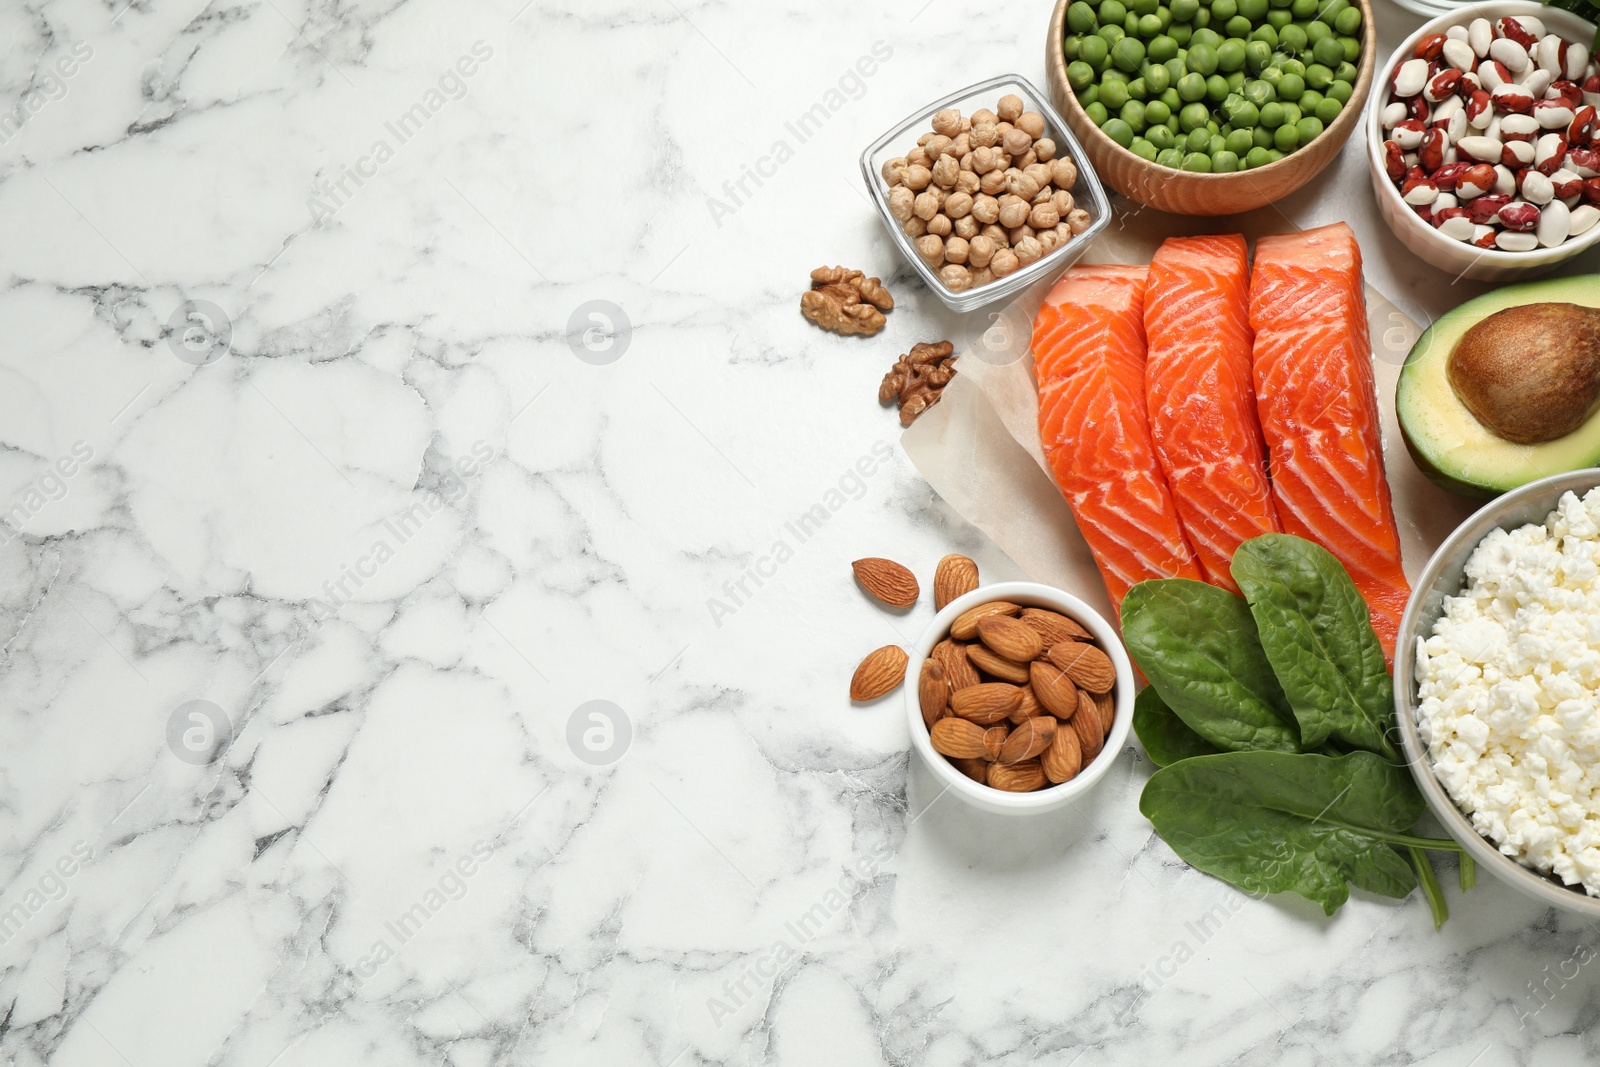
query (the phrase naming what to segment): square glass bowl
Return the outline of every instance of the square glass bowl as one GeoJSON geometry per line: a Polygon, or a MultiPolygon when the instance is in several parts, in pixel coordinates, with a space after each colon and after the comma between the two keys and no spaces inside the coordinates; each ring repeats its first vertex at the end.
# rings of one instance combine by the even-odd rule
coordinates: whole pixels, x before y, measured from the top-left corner
{"type": "Polygon", "coordinates": [[[1047,275],[1059,272],[1079,259],[1110,220],[1110,207],[1104,188],[1081,147],[1047,98],[1022,76],[1008,73],[959,90],[917,111],[871,144],[861,155],[861,169],[869,193],[893,241],[930,290],[953,310],[964,313],[1013,295],[1047,275]],[[1089,213],[1090,223],[1086,230],[1031,264],[989,284],[953,293],[921,258],[911,239],[889,212],[888,186],[881,173],[884,162],[913,150],[922,134],[932,132],[932,115],[947,107],[956,107],[966,116],[981,108],[995,109],[1001,96],[1013,93],[1023,100],[1025,110],[1037,112],[1045,121],[1045,134],[1055,142],[1058,156],[1068,156],[1078,168],[1078,181],[1071,191],[1078,207],[1089,213]]]}

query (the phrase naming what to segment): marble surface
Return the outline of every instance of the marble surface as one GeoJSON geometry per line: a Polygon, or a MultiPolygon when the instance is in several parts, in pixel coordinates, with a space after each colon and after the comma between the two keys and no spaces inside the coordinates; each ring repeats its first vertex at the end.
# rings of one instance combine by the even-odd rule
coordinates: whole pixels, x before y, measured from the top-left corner
{"type": "MultiPolygon", "coordinates": [[[[930,98],[1007,69],[1041,81],[1046,2],[728,5],[686,0],[43,1],[0,8],[0,338],[0,724],[0,1061],[22,1065],[796,1064],[1419,1063],[1473,1067],[1594,1062],[1600,931],[1483,881],[1436,934],[1422,902],[1357,897],[1331,921],[1298,899],[1248,900],[1177,862],[1135,808],[1148,765],[1130,745],[1099,792],[1062,812],[1025,821],[989,818],[945,796],[909,757],[899,696],[862,708],[844,699],[848,672],[866,648],[914,639],[932,608],[886,615],[854,591],[847,561],[884,553],[928,569],[945,551],[968,551],[992,580],[1018,569],[932,495],[897,447],[898,424],[871,399],[893,353],[962,325],[917,286],[867,209],[854,162],[862,145],[930,98]],[[867,343],[817,333],[795,311],[807,270],[834,261],[885,273],[901,301],[884,335],[867,343]],[[790,523],[821,505],[827,520],[803,536],[790,523]]],[[[1421,319],[1476,291],[1422,266],[1379,229],[1357,143],[1310,189],[1241,223],[1259,230],[1348,218],[1360,231],[1373,283],[1421,319]]],[[[1419,20],[1379,0],[1383,40],[1392,47],[1419,20]]]]}

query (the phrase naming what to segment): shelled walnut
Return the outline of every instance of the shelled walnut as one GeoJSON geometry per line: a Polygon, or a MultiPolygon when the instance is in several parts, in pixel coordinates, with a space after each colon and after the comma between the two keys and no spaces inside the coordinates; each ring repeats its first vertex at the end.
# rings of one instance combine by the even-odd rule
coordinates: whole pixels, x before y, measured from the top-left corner
{"type": "Polygon", "coordinates": [[[956,374],[952,343],[947,340],[934,343],[917,343],[908,353],[901,356],[885,376],[879,388],[879,403],[899,402],[900,420],[903,426],[910,426],[919,415],[938,401],[943,389],[956,374]]]}
{"type": "Polygon", "coordinates": [[[878,277],[868,277],[861,271],[835,266],[817,268],[811,272],[812,289],[801,296],[801,309],[806,318],[822,328],[845,335],[872,335],[880,331],[887,322],[882,312],[894,309],[894,299],[878,277]]]}

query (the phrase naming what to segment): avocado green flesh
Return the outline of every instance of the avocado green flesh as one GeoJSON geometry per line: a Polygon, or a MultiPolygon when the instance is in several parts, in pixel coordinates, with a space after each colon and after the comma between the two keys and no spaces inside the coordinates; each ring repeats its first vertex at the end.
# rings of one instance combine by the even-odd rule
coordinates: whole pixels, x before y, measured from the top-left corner
{"type": "Polygon", "coordinates": [[[1440,318],[1417,340],[1400,373],[1396,397],[1396,412],[1405,441],[1420,469],[1432,480],[1451,491],[1471,496],[1491,497],[1541,477],[1600,464],[1600,412],[1564,437],[1534,445],[1513,444],[1484,427],[1459,400],[1447,378],[1447,360],[1464,334],[1485,317],[1510,307],[1533,303],[1564,302],[1600,308],[1600,274],[1505,286],[1465,303],[1440,318]]]}

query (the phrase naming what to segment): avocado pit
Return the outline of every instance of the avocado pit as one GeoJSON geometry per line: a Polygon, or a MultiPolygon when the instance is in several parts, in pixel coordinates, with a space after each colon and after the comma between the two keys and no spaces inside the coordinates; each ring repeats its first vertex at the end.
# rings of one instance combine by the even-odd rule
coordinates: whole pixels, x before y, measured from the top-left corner
{"type": "Polygon", "coordinates": [[[1478,421],[1497,436],[1516,444],[1537,444],[1561,438],[1579,428],[1600,406],[1600,309],[1564,302],[1545,302],[1513,306],[1489,315],[1465,332],[1447,360],[1447,376],[1453,392],[1478,421]]]}

